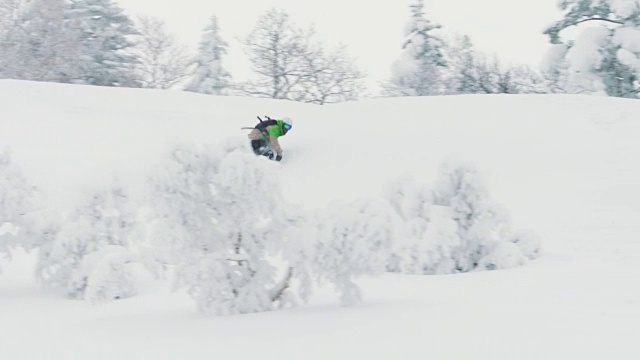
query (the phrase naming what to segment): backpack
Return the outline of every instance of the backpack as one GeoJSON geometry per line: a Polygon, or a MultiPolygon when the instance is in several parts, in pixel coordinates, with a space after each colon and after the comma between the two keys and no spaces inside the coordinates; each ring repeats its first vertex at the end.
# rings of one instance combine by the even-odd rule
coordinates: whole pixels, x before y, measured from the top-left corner
{"type": "Polygon", "coordinates": [[[267,131],[267,127],[277,124],[277,120],[271,118],[267,116],[266,117],[267,120],[262,120],[258,115],[258,119],[261,121],[253,128],[257,129],[264,135],[265,135],[268,139],[269,135],[267,131]]]}
{"type": "Polygon", "coordinates": [[[257,129],[261,131],[261,132],[265,132],[267,127],[278,124],[277,123],[277,120],[270,119],[263,121],[262,121],[255,126],[255,129],[257,129]]]}

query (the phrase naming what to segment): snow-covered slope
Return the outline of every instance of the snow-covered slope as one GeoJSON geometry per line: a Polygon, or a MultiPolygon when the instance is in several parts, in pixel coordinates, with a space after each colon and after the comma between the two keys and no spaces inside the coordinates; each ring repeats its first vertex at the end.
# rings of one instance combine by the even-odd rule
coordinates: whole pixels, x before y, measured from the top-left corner
{"type": "Polygon", "coordinates": [[[378,99],[324,106],[260,99],[209,96],[179,92],[88,87],[2,80],[0,84],[0,148],[9,147],[13,161],[20,166],[30,181],[45,191],[52,203],[64,212],[83,191],[116,177],[130,186],[143,186],[144,178],[175,142],[213,143],[247,136],[239,127],[255,125],[256,115],[289,116],[295,119],[294,130],[280,141],[286,153],[278,167],[288,200],[301,207],[315,209],[333,200],[378,196],[387,182],[406,174],[431,184],[441,160],[453,156],[474,162],[484,172],[493,197],[510,211],[514,225],[536,230],[542,238],[545,255],[527,266],[510,270],[449,276],[388,275],[363,281],[364,303],[354,307],[341,307],[336,299],[322,292],[308,305],[295,310],[211,319],[198,318],[192,302],[181,295],[150,292],[134,298],[98,306],[67,300],[37,286],[30,277],[31,255],[18,254],[0,276],[0,354],[2,358],[47,359],[198,359],[202,358],[371,359],[417,358],[568,359],[638,358],[636,325],[640,319],[640,295],[635,284],[640,273],[640,143],[640,102],[598,97],[552,95],[528,96],[466,96],[378,99]]]}

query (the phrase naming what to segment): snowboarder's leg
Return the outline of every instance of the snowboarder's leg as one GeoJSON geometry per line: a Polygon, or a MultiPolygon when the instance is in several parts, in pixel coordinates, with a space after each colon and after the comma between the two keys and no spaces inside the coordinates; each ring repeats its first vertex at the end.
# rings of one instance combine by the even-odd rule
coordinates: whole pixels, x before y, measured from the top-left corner
{"type": "Polygon", "coordinates": [[[258,140],[253,140],[251,141],[251,145],[253,150],[256,155],[260,155],[270,158],[268,159],[273,159],[275,155],[273,149],[269,146],[265,140],[260,139],[258,140]]]}
{"type": "Polygon", "coordinates": [[[252,148],[254,153],[257,155],[262,155],[264,147],[266,146],[266,142],[264,140],[258,139],[260,140],[252,140],[251,143],[252,148]]]}

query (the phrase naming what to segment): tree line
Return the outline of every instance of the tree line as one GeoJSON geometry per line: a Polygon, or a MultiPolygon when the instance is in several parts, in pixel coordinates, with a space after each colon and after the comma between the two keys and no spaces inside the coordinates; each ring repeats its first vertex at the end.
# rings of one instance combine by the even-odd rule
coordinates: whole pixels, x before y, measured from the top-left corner
{"type": "MultiPolygon", "coordinates": [[[[192,56],[167,29],[163,21],[150,17],[140,16],[132,19],[112,0],[0,0],[0,78],[7,78],[105,86],[139,87],[164,89],[175,88],[206,94],[254,96],[321,104],[353,100],[367,95],[366,73],[358,68],[344,46],[328,49],[316,39],[314,28],[297,26],[286,11],[273,9],[264,13],[242,43],[251,65],[251,81],[237,82],[225,68],[224,61],[229,45],[221,36],[218,19],[213,15],[203,31],[196,55],[192,56]]],[[[578,93],[637,98],[640,87],[637,76],[640,69],[640,8],[635,0],[565,0],[558,2],[564,17],[544,30],[550,41],[550,51],[540,70],[501,62],[496,54],[492,56],[477,51],[468,35],[447,36],[442,26],[431,21],[426,14],[423,0],[415,0],[410,6],[410,15],[400,56],[391,66],[391,77],[381,84],[381,96],[421,96],[459,94],[578,93]],[[563,30],[574,27],[582,31],[573,39],[562,38],[563,30]]]]}

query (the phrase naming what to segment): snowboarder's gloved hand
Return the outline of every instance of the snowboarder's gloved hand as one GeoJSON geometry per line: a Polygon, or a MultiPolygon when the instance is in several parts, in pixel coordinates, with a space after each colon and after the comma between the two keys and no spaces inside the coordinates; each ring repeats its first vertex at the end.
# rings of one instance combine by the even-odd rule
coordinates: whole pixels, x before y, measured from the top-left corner
{"type": "Polygon", "coordinates": [[[277,161],[281,161],[282,157],[282,155],[277,155],[275,160],[277,161]]]}

